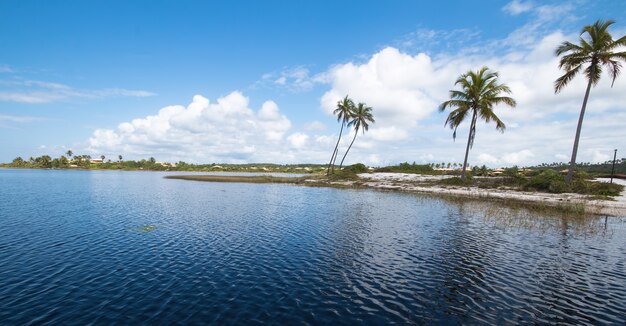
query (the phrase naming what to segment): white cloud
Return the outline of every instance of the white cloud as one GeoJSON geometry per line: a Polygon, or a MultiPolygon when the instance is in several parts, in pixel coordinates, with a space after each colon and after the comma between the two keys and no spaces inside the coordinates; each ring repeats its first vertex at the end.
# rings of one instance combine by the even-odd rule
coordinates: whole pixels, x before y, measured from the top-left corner
{"type": "Polygon", "coordinates": [[[257,81],[254,86],[257,87],[261,86],[270,87],[272,86],[277,87],[284,88],[292,92],[310,91],[315,85],[325,83],[326,79],[324,73],[313,75],[311,75],[309,68],[303,66],[287,67],[279,72],[266,73],[262,75],[261,80],[257,81]]]}
{"type": "Polygon", "coordinates": [[[288,146],[300,148],[306,144],[308,136],[300,133],[294,133],[286,141],[283,134],[291,128],[290,120],[281,113],[275,102],[268,101],[263,104],[260,110],[256,111],[250,108],[248,98],[239,92],[232,92],[213,103],[199,95],[194,96],[192,103],[185,107],[177,105],[162,108],[157,114],[119,124],[115,129],[96,129],[89,141],[89,149],[94,153],[121,154],[128,157],[149,155],[172,161],[183,160],[198,162],[235,162],[289,160],[288,146]]]}
{"type": "Polygon", "coordinates": [[[11,68],[11,66],[5,64],[1,64],[0,67],[0,73],[11,73],[15,71],[11,68]]]}
{"type": "Polygon", "coordinates": [[[5,115],[0,115],[0,121],[6,121],[20,123],[27,123],[40,120],[44,120],[45,119],[40,117],[26,116],[5,115]]]}
{"type": "Polygon", "coordinates": [[[298,148],[304,148],[306,145],[309,138],[309,136],[305,134],[301,133],[297,133],[291,134],[291,135],[287,137],[287,139],[291,144],[293,147],[298,148]]]}
{"type": "Polygon", "coordinates": [[[130,90],[119,88],[110,88],[95,90],[79,90],[63,84],[32,80],[0,80],[0,101],[33,104],[47,103],[78,98],[84,98],[95,99],[113,97],[147,97],[157,95],[154,93],[142,90],[130,90]]]}
{"type": "Polygon", "coordinates": [[[517,0],[513,0],[504,7],[503,8],[504,11],[512,15],[518,15],[522,13],[530,11],[534,6],[534,4],[530,1],[525,1],[527,2],[517,0]]]}
{"type": "Polygon", "coordinates": [[[304,125],[304,129],[308,131],[323,131],[327,129],[327,126],[323,123],[319,121],[315,120],[304,125]]]}

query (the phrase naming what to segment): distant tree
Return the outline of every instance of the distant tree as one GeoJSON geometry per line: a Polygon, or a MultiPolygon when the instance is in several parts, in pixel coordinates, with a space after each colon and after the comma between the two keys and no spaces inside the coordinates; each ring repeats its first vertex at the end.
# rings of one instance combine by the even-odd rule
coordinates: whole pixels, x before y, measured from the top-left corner
{"type": "Polygon", "coordinates": [[[119,162],[121,162],[123,159],[122,155],[118,155],[119,162]]]}
{"type": "Polygon", "coordinates": [[[369,123],[375,123],[372,113],[372,108],[367,106],[363,103],[359,103],[355,108],[352,115],[351,120],[348,124],[348,126],[353,126],[355,134],[352,140],[341,161],[340,166],[341,170],[342,165],[358,134],[360,129],[364,134],[369,128],[369,123]]]}
{"type": "Polygon", "coordinates": [[[12,161],[11,166],[14,167],[21,167],[25,165],[25,164],[24,160],[20,157],[17,157],[12,161]]]}
{"type": "Polygon", "coordinates": [[[73,152],[70,150],[69,149],[66,153],[66,154],[70,159],[73,155],[73,152]]]}
{"type": "Polygon", "coordinates": [[[461,178],[465,180],[465,173],[467,165],[469,151],[473,144],[476,131],[476,124],[478,116],[487,122],[493,120],[496,124],[496,129],[502,132],[505,130],[505,124],[497,117],[493,111],[494,106],[501,104],[505,104],[512,107],[516,107],[516,103],[513,98],[500,95],[504,93],[508,94],[512,93],[507,85],[497,83],[498,73],[489,71],[488,67],[484,67],[477,71],[469,71],[462,75],[456,80],[455,85],[461,86],[461,90],[451,90],[450,95],[451,99],[441,104],[439,108],[440,112],[444,111],[448,108],[456,108],[449,113],[445,123],[454,130],[453,137],[455,140],[457,127],[471,114],[471,121],[466,150],[462,171],[461,178]]]}
{"type": "Polygon", "coordinates": [[[154,157],[150,157],[149,160],[149,161],[151,164],[155,164],[156,162],[155,158],[154,157]]]}
{"type": "Polygon", "coordinates": [[[555,82],[555,93],[559,93],[583,68],[583,65],[588,64],[583,70],[588,82],[579,117],[573,148],[566,179],[566,183],[571,183],[576,162],[576,159],[582,125],[587,103],[591,87],[596,85],[599,81],[601,76],[603,66],[607,68],[613,84],[620,72],[621,65],[620,61],[626,61],[626,52],[613,52],[626,45],[626,35],[614,41],[612,36],[608,31],[609,26],[616,23],[612,20],[603,21],[599,20],[592,25],[585,26],[580,33],[579,44],[574,44],[570,42],[564,42],[556,49],[555,55],[562,56],[558,67],[566,71],[564,75],[558,78],[555,82]],[[586,38],[582,37],[586,34],[586,38]]]}
{"type": "Polygon", "coordinates": [[[43,156],[38,157],[35,159],[35,163],[38,167],[43,168],[51,168],[52,166],[52,159],[51,157],[47,155],[43,155],[43,156]]]}
{"type": "Polygon", "coordinates": [[[103,163],[104,163],[105,157],[105,155],[101,155],[100,157],[103,163]]]}

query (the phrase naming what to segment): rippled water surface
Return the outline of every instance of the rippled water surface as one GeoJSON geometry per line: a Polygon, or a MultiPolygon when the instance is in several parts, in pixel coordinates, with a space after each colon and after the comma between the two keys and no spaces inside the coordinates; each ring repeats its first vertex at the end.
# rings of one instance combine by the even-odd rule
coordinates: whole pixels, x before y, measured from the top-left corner
{"type": "Polygon", "coordinates": [[[494,324],[543,323],[600,324],[624,324],[626,313],[626,218],[601,218],[586,220],[509,214],[495,207],[477,210],[474,204],[453,203],[440,199],[407,194],[263,184],[211,183],[163,179],[164,173],[147,172],[0,170],[0,324],[182,324],[248,324],[255,323],[290,324],[483,323],[494,324]]]}

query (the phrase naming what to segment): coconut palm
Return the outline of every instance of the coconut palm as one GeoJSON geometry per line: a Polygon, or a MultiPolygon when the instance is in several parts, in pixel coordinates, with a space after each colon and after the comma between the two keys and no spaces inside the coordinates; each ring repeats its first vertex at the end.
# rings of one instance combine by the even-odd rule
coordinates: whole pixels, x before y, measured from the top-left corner
{"type": "Polygon", "coordinates": [[[372,108],[367,106],[363,103],[358,103],[358,105],[354,108],[353,115],[348,125],[353,127],[355,133],[353,138],[340,163],[340,170],[342,165],[358,134],[359,130],[362,130],[363,133],[369,129],[369,123],[375,123],[372,113],[372,108]]]}
{"type": "Polygon", "coordinates": [[[335,163],[338,151],[338,146],[342,136],[342,132],[344,127],[352,117],[354,108],[354,103],[346,94],[346,97],[337,103],[337,107],[332,114],[337,115],[337,121],[341,121],[341,127],[340,132],[333,154],[329,163],[327,171],[327,176],[334,171],[334,163],[335,163]]]}
{"type": "Polygon", "coordinates": [[[71,158],[73,156],[73,152],[70,150],[69,149],[66,153],[67,156],[71,158]]]}
{"type": "Polygon", "coordinates": [[[620,61],[626,61],[626,51],[614,52],[613,50],[626,46],[626,35],[616,40],[615,41],[607,30],[610,25],[614,24],[613,20],[604,21],[598,20],[592,25],[588,25],[583,28],[580,34],[579,40],[580,44],[574,44],[570,42],[564,42],[556,49],[555,54],[561,57],[559,67],[565,70],[565,74],[555,81],[555,93],[559,93],[584,67],[584,74],[588,81],[586,90],[579,118],[570,162],[566,179],[567,184],[571,182],[573,175],[583,120],[586,107],[590,92],[591,86],[595,86],[599,82],[603,67],[607,69],[612,79],[611,88],[615,80],[620,73],[621,65],[620,61]]]}
{"type": "Polygon", "coordinates": [[[446,108],[454,109],[449,114],[444,125],[449,127],[454,130],[452,139],[456,139],[456,131],[458,127],[465,119],[469,115],[471,115],[471,123],[462,171],[461,178],[465,179],[466,170],[469,151],[473,144],[476,132],[476,122],[479,117],[488,123],[493,120],[495,122],[497,130],[504,132],[506,126],[496,115],[493,111],[494,106],[501,104],[505,104],[512,107],[516,107],[516,102],[512,97],[502,96],[503,93],[510,94],[511,92],[508,86],[498,83],[499,73],[490,71],[486,66],[477,71],[469,71],[463,74],[456,80],[455,84],[460,86],[462,90],[450,90],[450,95],[451,99],[441,104],[439,108],[440,112],[444,112],[446,108]]]}
{"type": "Polygon", "coordinates": [[[121,162],[123,160],[123,156],[122,155],[118,155],[119,162],[121,162]]]}

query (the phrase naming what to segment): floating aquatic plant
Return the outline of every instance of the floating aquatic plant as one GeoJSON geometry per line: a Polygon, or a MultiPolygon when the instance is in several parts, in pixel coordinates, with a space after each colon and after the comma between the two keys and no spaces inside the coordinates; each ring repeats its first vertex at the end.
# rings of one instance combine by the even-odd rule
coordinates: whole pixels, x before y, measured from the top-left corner
{"type": "Polygon", "coordinates": [[[132,229],[132,231],[136,231],[141,233],[145,233],[153,231],[157,229],[158,228],[154,225],[150,225],[146,224],[132,229]]]}

